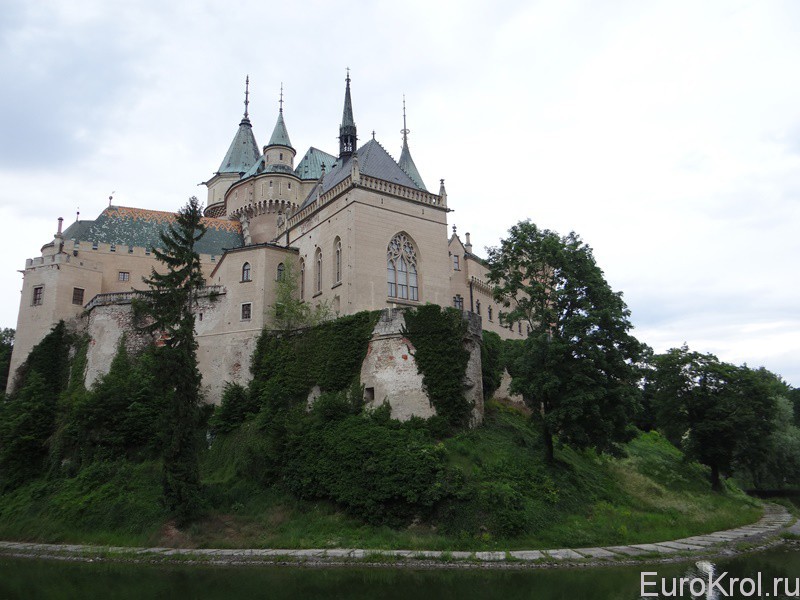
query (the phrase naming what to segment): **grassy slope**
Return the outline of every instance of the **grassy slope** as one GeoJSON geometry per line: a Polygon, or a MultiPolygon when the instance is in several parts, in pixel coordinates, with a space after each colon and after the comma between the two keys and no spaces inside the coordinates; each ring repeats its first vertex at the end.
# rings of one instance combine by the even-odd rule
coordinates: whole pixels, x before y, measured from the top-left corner
{"type": "Polygon", "coordinates": [[[192,547],[345,547],[431,549],[509,549],[621,544],[664,540],[731,527],[754,521],[761,515],[757,504],[733,489],[722,495],[710,493],[705,470],[697,464],[683,463],[681,454],[656,433],[644,434],[629,444],[627,459],[613,459],[561,448],[556,466],[545,465],[539,437],[520,414],[497,405],[487,415],[486,425],[444,441],[452,468],[458,470],[463,482],[460,496],[440,508],[433,518],[439,527],[416,523],[402,530],[365,526],[326,502],[301,502],[278,490],[257,485],[258,461],[251,460],[259,445],[256,429],[248,426],[217,441],[205,458],[204,475],[211,506],[207,517],[181,533],[168,526],[159,502],[161,470],[157,464],[131,465],[110,462],[62,482],[37,482],[0,498],[0,538],[140,545],[182,545],[192,547]]]}

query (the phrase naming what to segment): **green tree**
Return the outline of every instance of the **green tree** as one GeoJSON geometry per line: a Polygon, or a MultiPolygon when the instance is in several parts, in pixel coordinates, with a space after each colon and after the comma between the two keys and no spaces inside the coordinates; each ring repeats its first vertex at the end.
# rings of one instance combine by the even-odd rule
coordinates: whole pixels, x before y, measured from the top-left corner
{"type": "Polygon", "coordinates": [[[329,319],[331,315],[331,310],[328,302],[320,302],[313,306],[300,299],[300,291],[299,278],[292,263],[287,262],[281,275],[276,284],[275,302],[271,307],[271,321],[274,328],[281,331],[291,331],[296,329],[309,327],[317,325],[329,319]]]}
{"type": "Polygon", "coordinates": [[[511,391],[520,394],[540,421],[549,457],[553,459],[553,436],[558,434],[559,440],[579,448],[592,447],[600,451],[611,451],[630,436],[630,424],[638,405],[639,360],[643,347],[630,333],[629,312],[620,294],[612,291],[595,261],[591,250],[574,232],[562,237],[553,231],[540,229],[528,220],[512,227],[499,247],[489,249],[489,280],[494,287],[495,300],[509,310],[500,313],[501,323],[512,326],[523,321],[531,331],[523,345],[508,357],[507,363],[512,379],[511,391]]]}
{"type": "Polygon", "coordinates": [[[187,522],[198,512],[200,499],[200,486],[198,460],[198,435],[201,376],[197,366],[197,345],[194,333],[194,309],[199,291],[205,284],[202,274],[199,256],[194,247],[207,230],[202,221],[202,211],[198,199],[193,196],[184,208],[179,211],[175,220],[161,236],[163,249],[153,249],[156,258],[166,266],[166,271],[161,273],[153,269],[150,277],[144,280],[150,288],[141,307],[149,318],[147,328],[158,335],[163,343],[161,358],[163,372],[170,374],[165,380],[168,405],[166,420],[167,432],[163,454],[163,487],[166,504],[180,522],[187,522]]]}
{"type": "Polygon", "coordinates": [[[13,348],[15,334],[15,330],[10,328],[3,328],[0,332],[0,395],[4,392],[7,384],[9,373],[11,355],[13,348]]]}
{"type": "Polygon", "coordinates": [[[682,448],[689,458],[695,459],[711,468],[711,486],[718,491],[722,488],[721,476],[729,475],[737,466],[755,474],[768,457],[776,402],[771,381],[762,372],[721,362],[713,355],[693,352],[684,346],[653,357],[654,368],[648,375],[645,387],[654,404],[657,425],[671,442],[682,448]]]}

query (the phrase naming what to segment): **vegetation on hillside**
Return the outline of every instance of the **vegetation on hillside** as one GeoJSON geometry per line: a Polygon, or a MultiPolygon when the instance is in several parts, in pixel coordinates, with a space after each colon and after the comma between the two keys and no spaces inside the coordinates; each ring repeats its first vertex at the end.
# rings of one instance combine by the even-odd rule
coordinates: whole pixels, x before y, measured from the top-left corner
{"type": "MultiPolygon", "coordinates": [[[[644,359],[643,349],[628,333],[627,309],[604,281],[587,248],[574,236],[563,238],[544,232],[550,262],[508,262],[506,277],[523,268],[550,278],[543,289],[553,294],[552,307],[540,297],[537,310],[547,310],[549,327],[541,328],[527,299],[534,291],[522,280],[506,320],[525,317],[534,331],[527,341],[505,341],[487,332],[482,349],[484,392],[494,392],[507,368],[527,407],[488,401],[483,425],[468,429],[471,406],[464,397],[463,381],[468,355],[464,347],[465,326],[459,312],[430,305],[405,312],[406,331],[437,417],[400,422],[392,418],[390,405],[365,408],[359,374],[379,313],[359,313],[310,327],[264,331],[256,343],[249,386],[227,385],[220,407],[201,409],[190,308],[198,284],[190,246],[197,233],[191,213],[183,216],[164,280],[153,276],[154,292],[148,315],[165,343],[131,357],[122,341],[108,373],[87,390],[83,385],[87,341],[60,323],[36,346],[17,375],[16,393],[0,402],[0,538],[148,545],[505,549],[635,543],[682,537],[754,521],[761,511],[725,477],[760,486],[786,487],[797,480],[800,458],[796,392],[768,371],[731,366],[684,348],[644,359]],[[560,265],[559,280],[542,265],[560,265]]],[[[520,224],[519,232],[539,236],[520,224]]]]}

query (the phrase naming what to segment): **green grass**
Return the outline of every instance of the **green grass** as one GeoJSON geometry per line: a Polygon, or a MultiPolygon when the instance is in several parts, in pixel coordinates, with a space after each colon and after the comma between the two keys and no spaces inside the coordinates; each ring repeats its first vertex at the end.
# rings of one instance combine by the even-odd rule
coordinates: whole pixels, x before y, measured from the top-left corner
{"type": "Polygon", "coordinates": [[[656,433],[643,434],[628,444],[626,457],[619,459],[559,447],[554,465],[546,463],[539,434],[526,417],[507,407],[492,404],[484,425],[443,441],[452,493],[429,514],[398,529],[368,525],[328,501],[298,500],[279,486],[265,485],[264,442],[258,429],[250,424],[218,438],[204,457],[203,473],[208,509],[203,517],[180,532],[171,525],[160,503],[160,464],[154,463],[133,464],[121,461],[88,466],[71,478],[36,481],[0,497],[0,539],[138,546],[313,548],[349,547],[375,549],[445,550],[506,550],[594,546],[664,541],[756,522],[762,512],[759,504],[732,487],[718,494],[711,491],[706,468],[683,460],[682,454],[656,433]]]}

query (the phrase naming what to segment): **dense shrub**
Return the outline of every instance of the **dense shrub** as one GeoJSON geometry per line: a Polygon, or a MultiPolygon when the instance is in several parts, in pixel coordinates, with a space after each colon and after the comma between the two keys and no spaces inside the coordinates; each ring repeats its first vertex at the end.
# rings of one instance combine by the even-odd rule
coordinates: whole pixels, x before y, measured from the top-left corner
{"type": "Polygon", "coordinates": [[[329,499],[346,508],[350,514],[374,525],[400,526],[416,516],[425,516],[446,493],[444,448],[433,441],[427,431],[416,422],[402,423],[390,419],[388,408],[356,415],[352,404],[343,393],[322,396],[315,404],[312,413],[304,417],[302,426],[291,427],[286,441],[282,479],[285,486],[300,498],[315,499],[329,499]]]}

